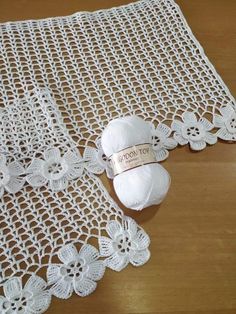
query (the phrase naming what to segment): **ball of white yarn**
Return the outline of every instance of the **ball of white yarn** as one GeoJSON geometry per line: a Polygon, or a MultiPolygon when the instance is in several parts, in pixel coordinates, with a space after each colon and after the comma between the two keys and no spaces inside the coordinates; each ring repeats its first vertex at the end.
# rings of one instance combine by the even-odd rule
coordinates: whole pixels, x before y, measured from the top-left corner
{"type": "MultiPolygon", "coordinates": [[[[122,203],[128,208],[136,210],[140,210],[146,207],[156,204],[160,204],[166,195],[168,191],[170,183],[170,177],[168,172],[159,163],[151,163],[128,170],[115,176],[113,183],[116,194],[122,203]]],[[[105,129],[102,135],[101,142],[103,150],[106,156],[109,157],[118,152],[131,146],[147,143],[151,143],[151,132],[149,124],[137,116],[128,116],[123,118],[119,118],[111,121],[105,129]]]]}

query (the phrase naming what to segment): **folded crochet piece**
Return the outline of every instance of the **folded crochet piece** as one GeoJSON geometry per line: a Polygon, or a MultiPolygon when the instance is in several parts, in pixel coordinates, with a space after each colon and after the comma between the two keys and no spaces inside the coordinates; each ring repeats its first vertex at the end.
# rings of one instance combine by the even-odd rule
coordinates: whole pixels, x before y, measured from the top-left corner
{"type": "Polygon", "coordinates": [[[153,147],[158,161],[166,159],[170,150],[177,146],[189,144],[192,150],[201,150],[216,143],[218,138],[236,142],[236,109],[235,100],[205,55],[202,48],[193,35],[180,10],[173,0],[144,0],[129,5],[91,13],[83,12],[70,16],[34,21],[11,22],[0,24],[0,117],[0,255],[1,274],[0,284],[3,288],[3,295],[0,299],[0,313],[44,313],[48,307],[52,295],[62,298],[69,298],[74,291],[80,296],[86,296],[95,290],[97,283],[102,277],[106,267],[119,271],[130,263],[135,266],[143,265],[149,258],[149,238],[145,231],[130,218],[125,216],[108,194],[97,175],[105,171],[111,179],[112,173],[109,164],[102,151],[99,138],[103,129],[111,119],[133,113],[149,121],[153,134],[153,147]]]}
{"type": "Polygon", "coordinates": [[[98,178],[87,170],[87,162],[81,156],[63,123],[62,118],[51,95],[47,90],[36,89],[25,93],[25,98],[14,102],[1,110],[0,117],[1,124],[0,191],[0,209],[1,231],[0,235],[1,281],[5,295],[0,301],[1,313],[13,313],[15,309],[25,308],[25,313],[38,313],[38,308],[42,313],[49,305],[51,294],[61,298],[69,298],[74,291],[81,296],[86,296],[95,290],[98,280],[102,278],[106,267],[119,271],[125,267],[129,262],[136,266],[144,264],[149,258],[149,236],[130,218],[126,217],[109,196],[98,178]],[[41,269],[45,269],[47,282],[35,274],[41,269]],[[21,279],[25,275],[29,275],[29,279],[23,289],[21,279]],[[89,243],[93,238],[98,240],[99,250],[89,243]]]}

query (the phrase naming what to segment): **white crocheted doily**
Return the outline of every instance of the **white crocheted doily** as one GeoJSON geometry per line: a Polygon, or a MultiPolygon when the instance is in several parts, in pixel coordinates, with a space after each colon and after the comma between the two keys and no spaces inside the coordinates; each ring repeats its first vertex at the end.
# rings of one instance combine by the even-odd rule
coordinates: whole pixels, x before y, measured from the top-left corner
{"type": "Polygon", "coordinates": [[[34,21],[13,22],[0,24],[0,149],[0,257],[1,273],[0,284],[3,288],[3,295],[0,299],[0,312],[5,314],[14,313],[44,313],[48,307],[52,295],[62,298],[69,298],[74,291],[80,296],[86,296],[95,290],[97,283],[102,277],[106,267],[119,271],[130,263],[135,266],[143,265],[149,258],[149,238],[145,231],[130,218],[125,216],[106,191],[97,175],[105,172],[112,179],[112,171],[102,151],[99,138],[103,129],[111,119],[129,114],[136,114],[149,121],[153,134],[152,144],[158,161],[166,160],[170,150],[177,146],[189,144],[192,150],[201,150],[216,143],[218,138],[236,142],[236,106],[233,97],[205,55],[203,50],[193,35],[178,7],[173,0],[144,0],[130,5],[92,13],[86,12],[77,13],[71,16],[34,21]],[[37,275],[39,271],[45,273],[44,280],[37,275]]]}

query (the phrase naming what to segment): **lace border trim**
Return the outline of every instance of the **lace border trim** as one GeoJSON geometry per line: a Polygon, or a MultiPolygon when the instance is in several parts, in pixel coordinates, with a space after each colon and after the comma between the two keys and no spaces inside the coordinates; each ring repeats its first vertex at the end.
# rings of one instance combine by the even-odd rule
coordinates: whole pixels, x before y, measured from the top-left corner
{"type": "Polygon", "coordinates": [[[122,223],[114,220],[107,223],[106,231],[108,236],[102,236],[98,239],[99,247],[99,251],[93,246],[89,244],[85,244],[78,250],[74,244],[68,244],[60,248],[57,254],[58,263],[52,263],[48,266],[46,274],[47,281],[36,275],[35,274],[29,277],[25,285],[23,286],[21,277],[13,277],[2,283],[4,296],[0,296],[0,311],[2,314],[15,313],[28,313],[37,314],[44,313],[48,308],[50,304],[52,295],[62,299],[67,299],[74,293],[81,297],[85,297],[95,291],[98,282],[104,275],[106,267],[116,271],[120,271],[126,267],[129,263],[136,267],[144,264],[150,259],[150,252],[148,248],[150,243],[149,237],[143,229],[130,217],[124,216],[122,223]]]}

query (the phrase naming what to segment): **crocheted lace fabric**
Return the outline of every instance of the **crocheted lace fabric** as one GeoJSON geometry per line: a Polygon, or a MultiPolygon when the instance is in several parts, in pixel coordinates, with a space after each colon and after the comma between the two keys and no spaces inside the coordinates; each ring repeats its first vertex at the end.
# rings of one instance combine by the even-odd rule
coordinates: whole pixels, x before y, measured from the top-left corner
{"type": "Polygon", "coordinates": [[[43,313],[48,308],[52,295],[61,298],[69,298],[74,291],[80,296],[86,296],[95,290],[97,283],[102,277],[106,267],[119,271],[130,263],[135,266],[143,265],[149,258],[149,238],[145,231],[130,218],[125,216],[106,191],[97,175],[106,171],[108,177],[113,178],[109,163],[104,157],[99,139],[104,128],[111,119],[133,113],[149,121],[153,134],[152,142],[158,162],[168,158],[169,150],[188,143],[193,150],[201,150],[216,143],[218,138],[236,142],[236,106],[233,97],[206,57],[202,48],[194,37],[179,8],[172,0],[144,0],[129,5],[91,13],[83,12],[70,16],[34,21],[13,22],[0,24],[0,131],[0,257],[1,273],[0,284],[3,288],[0,306],[0,313],[43,313]]]}

